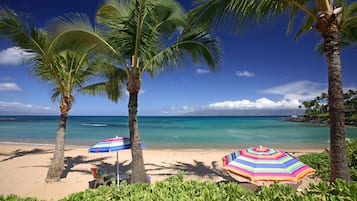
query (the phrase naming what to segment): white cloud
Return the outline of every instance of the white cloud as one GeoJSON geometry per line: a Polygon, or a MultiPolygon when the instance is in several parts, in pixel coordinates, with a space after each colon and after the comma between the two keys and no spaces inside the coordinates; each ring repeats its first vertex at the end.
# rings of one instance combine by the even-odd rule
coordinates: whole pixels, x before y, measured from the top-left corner
{"type": "Polygon", "coordinates": [[[0,65],[19,65],[23,63],[34,56],[34,54],[28,53],[24,51],[18,47],[12,47],[0,51],[0,65]]]}
{"type": "Polygon", "coordinates": [[[282,95],[283,99],[290,100],[311,100],[315,98],[317,96],[321,95],[322,92],[327,92],[327,88],[326,85],[310,81],[302,80],[304,81],[300,81],[289,83],[282,85],[262,90],[263,93],[269,94],[282,95]]]}
{"type": "Polygon", "coordinates": [[[301,103],[297,100],[287,100],[273,101],[267,98],[261,98],[254,101],[246,100],[247,99],[232,101],[227,101],[212,103],[208,105],[208,109],[220,110],[224,109],[225,110],[248,110],[269,109],[297,109],[298,107],[301,103]]]}
{"type": "Polygon", "coordinates": [[[244,71],[237,71],[236,74],[238,77],[249,77],[247,78],[254,77],[255,76],[254,72],[244,71]]]}
{"type": "Polygon", "coordinates": [[[0,113],[9,112],[10,112],[18,114],[20,113],[24,114],[33,113],[37,114],[46,113],[54,113],[54,110],[50,108],[52,107],[46,106],[40,106],[22,103],[20,102],[8,102],[0,101],[0,113]]]}
{"type": "Polygon", "coordinates": [[[21,88],[16,85],[18,84],[14,83],[4,82],[6,83],[0,83],[0,91],[21,91],[21,88]]]}
{"type": "Polygon", "coordinates": [[[161,110],[161,114],[166,115],[180,115],[198,112],[198,113],[212,111],[229,110],[234,111],[234,110],[238,111],[245,110],[277,110],[298,109],[301,104],[298,100],[284,100],[274,101],[267,98],[261,98],[254,101],[246,100],[246,99],[231,101],[225,101],[212,103],[204,106],[190,106],[186,105],[180,106],[175,106],[165,110],[161,110]]]}
{"type": "Polygon", "coordinates": [[[205,69],[198,68],[196,71],[197,74],[205,74],[209,73],[209,70],[205,69]]]}
{"type": "MultiPolygon", "coordinates": [[[[302,102],[306,100],[311,100],[318,96],[323,92],[327,92],[326,84],[323,84],[310,81],[302,80],[304,81],[299,81],[285,84],[277,86],[262,90],[261,92],[268,94],[280,95],[283,97],[275,101],[269,98],[264,97],[254,100],[243,99],[239,100],[229,100],[218,102],[211,103],[207,105],[199,106],[189,106],[187,105],[171,107],[170,109],[162,111],[162,114],[167,115],[177,115],[205,111],[233,110],[273,110],[298,109],[302,102]]],[[[345,92],[349,89],[356,90],[356,87],[343,88],[345,92]]]]}

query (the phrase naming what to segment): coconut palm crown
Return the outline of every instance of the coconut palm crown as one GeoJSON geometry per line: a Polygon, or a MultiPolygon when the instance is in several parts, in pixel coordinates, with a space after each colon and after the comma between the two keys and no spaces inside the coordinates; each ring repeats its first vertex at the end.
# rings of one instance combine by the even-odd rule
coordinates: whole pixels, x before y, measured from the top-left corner
{"type": "Polygon", "coordinates": [[[340,47],[355,44],[357,37],[357,2],[353,2],[344,0],[318,0],[314,1],[304,0],[233,0],[229,1],[223,0],[203,0],[198,3],[196,8],[192,10],[190,14],[195,20],[194,22],[207,28],[214,27],[230,26],[232,31],[239,31],[244,30],[245,26],[255,21],[259,23],[271,20],[279,16],[289,16],[288,32],[291,32],[294,23],[297,19],[302,20],[302,24],[295,37],[296,39],[303,33],[313,30],[319,32],[323,39],[323,43],[322,48],[325,53],[328,71],[328,91],[330,133],[331,177],[331,182],[338,178],[350,180],[345,141],[345,134],[344,127],[345,123],[344,114],[344,107],[342,85],[342,68],[340,58],[340,47]]]}
{"type": "MultiPolygon", "coordinates": [[[[169,69],[173,69],[179,66],[179,63],[191,60],[196,63],[206,63],[211,70],[215,70],[219,63],[221,54],[218,41],[200,27],[191,26],[190,21],[184,11],[180,4],[173,0],[133,0],[129,1],[119,0],[107,0],[98,9],[96,15],[96,27],[82,25],[91,23],[86,22],[80,17],[76,19],[58,18],[56,25],[52,27],[54,36],[62,32],[63,38],[68,43],[78,43],[78,46],[84,46],[91,47],[95,45],[97,50],[108,51],[108,57],[107,62],[125,71],[127,75],[127,91],[129,92],[128,115],[129,130],[132,148],[132,172],[131,183],[145,183],[149,181],[145,170],[140,137],[138,127],[137,109],[138,107],[138,96],[142,83],[142,75],[147,72],[152,76],[159,72],[169,69]]],[[[112,67],[108,67],[108,71],[114,72],[112,67]]]]}
{"type": "Polygon", "coordinates": [[[55,149],[51,164],[46,177],[46,182],[56,181],[60,179],[64,169],[64,153],[67,118],[68,114],[71,109],[75,99],[76,95],[80,93],[93,95],[98,93],[103,94],[111,90],[115,91],[110,93],[120,97],[119,84],[113,85],[113,80],[106,82],[93,82],[93,79],[101,75],[100,70],[93,60],[92,48],[83,49],[79,46],[68,46],[63,49],[64,45],[59,43],[61,35],[59,34],[57,38],[50,38],[45,30],[37,29],[33,24],[29,16],[22,14],[18,14],[6,7],[0,7],[0,35],[4,38],[9,39],[17,46],[26,52],[31,54],[30,64],[33,66],[31,70],[34,76],[44,82],[49,83],[53,86],[52,100],[59,102],[60,116],[59,124],[57,131],[55,149]]]}

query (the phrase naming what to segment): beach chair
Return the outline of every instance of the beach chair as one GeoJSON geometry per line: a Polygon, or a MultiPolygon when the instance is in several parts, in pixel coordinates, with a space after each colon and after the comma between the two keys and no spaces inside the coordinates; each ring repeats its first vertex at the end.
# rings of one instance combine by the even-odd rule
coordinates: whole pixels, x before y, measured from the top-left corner
{"type": "Polygon", "coordinates": [[[91,168],[91,171],[94,178],[94,183],[93,187],[96,188],[100,186],[101,185],[110,185],[112,181],[113,178],[114,180],[116,175],[113,173],[107,173],[104,171],[98,168],[91,168]]]}

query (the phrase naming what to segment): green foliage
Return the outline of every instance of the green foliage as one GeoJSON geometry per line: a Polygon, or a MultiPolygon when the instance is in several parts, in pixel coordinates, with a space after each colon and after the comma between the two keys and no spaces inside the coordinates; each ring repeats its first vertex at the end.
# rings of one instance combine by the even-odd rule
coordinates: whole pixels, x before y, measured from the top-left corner
{"type": "Polygon", "coordinates": [[[350,139],[352,140],[347,140],[346,146],[347,146],[348,161],[351,173],[351,179],[355,181],[357,181],[357,139],[350,139]]]}
{"type": "Polygon", "coordinates": [[[11,194],[7,196],[0,195],[0,201],[40,201],[36,198],[22,198],[16,195],[12,194],[11,194]]]}
{"type": "Polygon", "coordinates": [[[328,182],[322,182],[315,184],[310,184],[309,188],[310,189],[302,194],[310,197],[314,200],[357,200],[357,182],[354,181],[350,182],[340,179],[336,179],[333,183],[329,184],[328,182]]]}
{"type": "Polygon", "coordinates": [[[268,187],[267,186],[263,186],[262,190],[257,193],[258,200],[281,200],[283,197],[284,199],[285,200],[295,200],[295,196],[296,198],[297,196],[293,190],[289,185],[284,184],[274,183],[274,184],[268,187]]]}
{"type": "MultiPolygon", "coordinates": [[[[118,188],[114,183],[110,186],[101,186],[96,189],[87,189],[86,191],[72,194],[67,197],[59,201],[105,201],[109,200],[128,201],[138,200],[147,201],[165,201],[169,200],[176,201],[204,201],[208,200],[213,201],[261,201],[282,200],[287,201],[291,200],[298,201],[323,200],[357,200],[357,181],[348,182],[343,180],[337,179],[334,183],[330,184],[325,181],[315,184],[311,184],[307,190],[301,192],[297,192],[288,185],[276,183],[270,186],[263,186],[257,193],[244,188],[236,182],[222,183],[216,183],[208,181],[202,182],[195,180],[184,181],[184,177],[182,173],[179,174],[153,184],[137,184],[129,185],[123,181],[118,188]]],[[[0,201],[38,201],[34,198],[20,198],[15,195],[11,195],[4,197],[0,195],[0,201]]]]}
{"type": "MultiPolygon", "coordinates": [[[[316,170],[314,176],[320,178],[325,181],[328,181],[330,177],[330,156],[328,152],[325,152],[321,153],[313,153],[299,156],[299,158],[303,163],[307,164],[316,170]]],[[[357,181],[357,139],[350,139],[346,141],[346,143],[349,167],[351,172],[351,178],[353,181],[357,181]]]]}
{"type": "MultiPolygon", "coordinates": [[[[306,120],[316,120],[320,122],[328,120],[329,116],[328,109],[328,94],[326,93],[322,93],[321,96],[317,96],[314,100],[308,101],[303,102],[302,106],[298,106],[300,107],[304,106],[306,110],[303,116],[306,120]]],[[[353,125],[357,125],[357,91],[349,90],[343,94],[344,96],[345,120],[346,124],[353,125]]]]}
{"type": "Polygon", "coordinates": [[[346,122],[353,122],[351,123],[356,122],[357,122],[357,114],[352,114],[350,115],[346,114],[346,122]]]}
{"type": "Polygon", "coordinates": [[[330,156],[328,152],[323,152],[321,153],[313,153],[299,156],[299,160],[304,163],[307,164],[317,171],[315,172],[314,176],[317,177],[318,177],[325,181],[328,181],[330,177],[330,156]]]}
{"type": "Polygon", "coordinates": [[[73,194],[61,200],[64,201],[97,200],[97,201],[112,200],[119,200],[128,201],[132,200],[161,201],[171,200],[178,201],[204,201],[208,200],[213,201],[219,201],[223,200],[227,201],[236,200],[252,201],[271,200],[294,200],[298,201],[317,200],[356,200],[357,194],[357,182],[349,182],[337,179],[336,182],[330,185],[327,181],[316,184],[310,185],[310,189],[302,192],[297,192],[288,185],[276,183],[268,187],[264,186],[260,191],[256,192],[245,189],[237,183],[234,182],[217,184],[213,182],[202,182],[195,180],[184,181],[183,173],[179,173],[178,175],[170,177],[165,180],[157,182],[153,185],[147,184],[136,184],[130,185],[123,183],[119,188],[115,185],[109,186],[102,186],[95,190],[90,189],[83,192],[73,194]]]}

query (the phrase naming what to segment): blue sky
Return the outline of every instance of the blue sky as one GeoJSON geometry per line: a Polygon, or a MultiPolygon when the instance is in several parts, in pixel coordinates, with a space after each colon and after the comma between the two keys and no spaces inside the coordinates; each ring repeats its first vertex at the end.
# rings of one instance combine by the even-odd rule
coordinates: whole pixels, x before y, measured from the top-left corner
{"type": "MultiPolygon", "coordinates": [[[[148,74],[143,77],[142,90],[139,96],[139,115],[180,115],[190,113],[199,114],[199,111],[256,110],[296,109],[303,101],[312,99],[323,92],[327,92],[327,67],[325,57],[318,55],[315,51],[315,45],[321,38],[314,30],[294,41],[294,33],[287,36],[286,31],[287,21],[283,19],[259,27],[255,25],[249,26],[243,34],[236,34],[220,31],[214,34],[221,40],[224,54],[222,62],[217,72],[210,73],[205,65],[194,65],[189,62],[181,66],[175,71],[164,72],[156,75],[153,80],[148,74]]],[[[51,102],[51,87],[30,75],[31,65],[21,63],[25,55],[8,41],[0,39],[0,114],[12,114],[55,115],[59,114],[58,104],[51,102]]],[[[86,13],[92,18],[99,5],[99,0],[63,0],[59,1],[37,0],[2,0],[0,4],[8,6],[18,12],[30,13],[37,27],[44,27],[48,19],[70,12],[77,12],[86,13]]],[[[127,115],[128,95],[124,96],[118,103],[114,103],[101,96],[84,96],[78,95],[69,115],[127,115]]],[[[342,49],[341,56],[343,75],[344,89],[357,89],[356,46],[342,49]]],[[[191,0],[180,0],[186,9],[191,5],[191,0]]]]}

